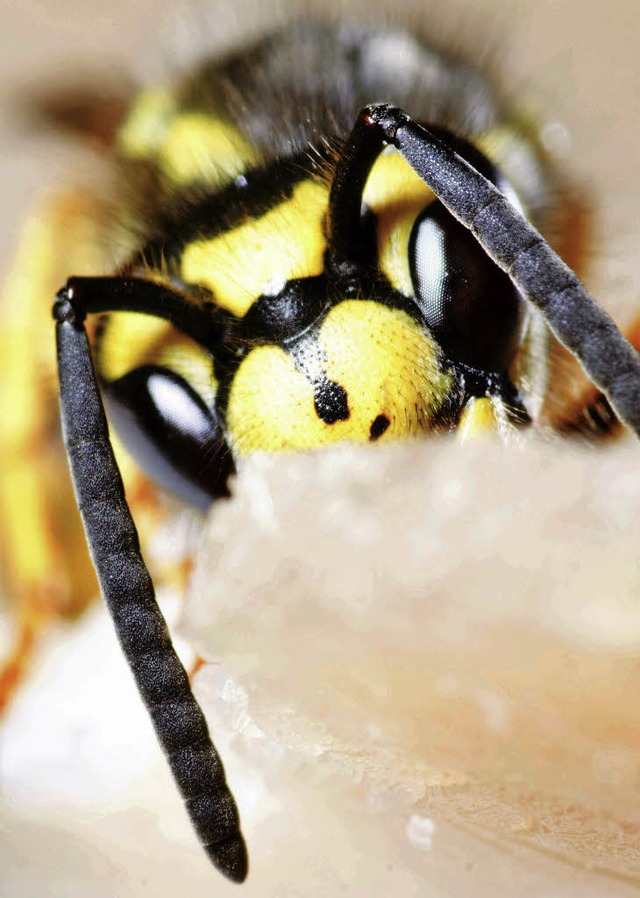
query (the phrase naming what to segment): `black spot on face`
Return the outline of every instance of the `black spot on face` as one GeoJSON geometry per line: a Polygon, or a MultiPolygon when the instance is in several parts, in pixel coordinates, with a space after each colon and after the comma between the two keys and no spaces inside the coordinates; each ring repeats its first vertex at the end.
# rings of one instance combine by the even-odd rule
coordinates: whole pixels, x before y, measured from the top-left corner
{"type": "Polygon", "coordinates": [[[326,424],[333,424],[340,420],[348,420],[350,416],[347,394],[343,387],[332,381],[326,379],[316,384],[314,395],[314,405],[317,416],[326,424]]]}
{"type": "Polygon", "coordinates": [[[370,441],[376,441],[383,435],[390,425],[390,420],[385,414],[379,414],[372,423],[370,429],[370,441]]]}

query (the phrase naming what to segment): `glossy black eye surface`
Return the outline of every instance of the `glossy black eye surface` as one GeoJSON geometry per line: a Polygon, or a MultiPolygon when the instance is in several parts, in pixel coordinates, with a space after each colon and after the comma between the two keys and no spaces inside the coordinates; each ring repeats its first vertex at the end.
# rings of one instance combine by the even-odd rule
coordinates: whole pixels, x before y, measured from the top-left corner
{"type": "Polygon", "coordinates": [[[104,387],[109,416],[126,446],[135,456],[148,475],[160,485],[192,505],[204,509],[208,508],[213,498],[228,494],[226,481],[234,466],[214,411],[209,408],[191,385],[175,372],[159,366],[143,366],[104,387]]]}
{"type": "Polygon", "coordinates": [[[436,200],[419,216],[413,227],[409,243],[409,264],[416,299],[427,323],[447,354],[453,359],[485,371],[504,373],[514,359],[521,337],[525,308],[524,301],[507,276],[487,256],[473,235],[450,214],[440,202],[436,200]]]}

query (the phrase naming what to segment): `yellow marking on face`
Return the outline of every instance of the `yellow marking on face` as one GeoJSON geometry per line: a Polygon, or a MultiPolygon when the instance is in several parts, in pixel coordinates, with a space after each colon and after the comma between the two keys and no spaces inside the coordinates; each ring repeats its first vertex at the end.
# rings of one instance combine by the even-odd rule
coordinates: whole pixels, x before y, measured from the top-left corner
{"type": "Polygon", "coordinates": [[[332,308],[321,326],[319,340],[327,359],[327,376],[347,391],[351,416],[348,422],[353,430],[353,439],[369,439],[370,425],[378,415],[383,414],[391,420],[385,436],[398,437],[426,430],[451,388],[452,376],[441,369],[439,348],[428,332],[403,311],[389,308],[373,301],[346,300],[332,308]]]}
{"type": "Polygon", "coordinates": [[[98,362],[100,374],[108,380],[116,380],[137,367],[144,365],[156,365],[168,368],[180,375],[195,389],[207,404],[213,405],[217,384],[213,374],[211,358],[204,350],[165,321],[148,315],[128,313],[119,313],[110,316],[103,338],[98,362]]]}
{"type": "Polygon", "coordinates": [[[501,428],[501,421],[493,399],[489,397],[473,397],[467,403],[460,417],[456,434],[459,441],[463,442],[479,437],[484,438],[498,434],[501,428]]]}
{"type": "Polygon", "coordinates": [[[320,327],[318,340],[326,358],[326,375],[346,391],[350,418],[327,425],[314,410],[314,386],[296,367],[286,350],[273,345],[257,347],[243,360],[232,383],[226,417],[228,432],[235,451],[242,455],[258,450],[272,451],[306,449],[337,441],[370,441],[372,423],[382,415],[390,421],[383,438],[397,438],[427,430],[451,389],[452,376],[440,367],[440,351],[427,332],[402,311],[390,309],[376,302],[347,300],[334,307],[320,327]]]}
{"type": "Polygon", "coordinates": [[[153,359],[156,348],[162,344],[171,327],[165,320],[148,315],[128,313],[119,313],[109,316],[99,355],[98,365],[101,376],[111,381],[118,379],[136,367],[149,363],[153,359]]]}
{"type": "Polygon", "coordinates": [[[233,381],[227,411],[226,421],[233,449],[243,456],[260,449],[268,451],[289,450],[312,447],[326,441],[325,426],[315,414],[313,386],[296,368],[291,356],[279,346],[269,345],[256,347],[242,363],[233,381]]]}
{"type": "Polygon", "coordinates": [[[134,105],[118,136],[118,145],[124,155],[133,160],[145,161],[158,165],[164,178],[173,185],[183,187],[202,182],[218,187],[229,182],[257,160],[256,155],[251,147],[235,128],[212,116],[194,111],[180,112],[172,94],[165,89],[145,92],[134,105]]]}
{"type": "Polygon", "coordinates": [[[207,240],[197,241],[186,247],[181,260],[181,275],[184,282],[203,285],[212,291],[218,304],[239,317],[244,316],[259,295],[280,289],[288,280],[313,276],[322,273],[325,242],[323,225],[328,205],[328,188],[308,180],[296,186],[290,199],[279,204],[257,219],[251,219],[234,229],[207,240]]]}
{"type": "Polygon", "coordinates": [[[407,296],[413,296],[414,292],[409,265],[409,240],[416,218],[434,199],[434,194],[395,149],[381,156],[374,165],[365,186],[363,201],[377,215],[377,239],[379,267],[389,280],[392,286],[407,296]]]}

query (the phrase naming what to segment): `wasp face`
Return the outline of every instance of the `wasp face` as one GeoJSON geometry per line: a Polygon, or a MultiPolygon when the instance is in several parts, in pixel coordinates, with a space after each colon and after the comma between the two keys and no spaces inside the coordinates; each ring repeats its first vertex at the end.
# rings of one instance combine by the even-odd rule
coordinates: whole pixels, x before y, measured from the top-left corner
{"type": "MultiPolygon", "coordinates": [[[[506,276],[393,147],[364,168],[363,174],[345,186],[341,180],[346,148],[326,183],[303,155],[265,171],[250,168],[215,196],[196,203],[149,246],[131,268],[136,273],[162,271],[164,276],[226,315],[226,331],[209,346],[215,385],[215,415],[231,453],[236,457],[255,451],[306,449],[341,440],[370,441],[399,438],[437,429],[454,429],[476,400],[488,398],[503,423],[527,420],[526,400],[511,374],[525,331],[524,300],[506,276]],[[350,242],[345,246],[342,236],[348,228],[350,242]]],[[[460,148],[503,187],[505,181],[479,151],[445,131],[443,137],[460,148]]],[[[110,392],[115,406],[124,402],[123,384],[111,378],[110,392]]],[[[126,401],[135,420],[141,419],[127,375],[126,401]]],[[[168,408],[156,417],[175,418],[168,408]]],[[[173,403],[177,396],[175,388],[165,396],[173,403]]]]}
{"type": "MultiPolygon", "coordinates": [[[[524,302],[505,274],[488,258],[471,235],[448,212],[396,151],[375,162],[362,195],[348,200],[359,206],[357,227],[360,242],[351,259],[341,258],[328,222],[337,230],[336,217],[343,214],[340,206],[331,210],[329,193],[309,213],[286,204],[262,217],[263,226],[276,228],[278,241],[291,249],[269,260],[261,279],[275,292],[257,296],[241,321],[242,361],[232,377],[223,411],[230,440],[237,452],[307,448],[342,440],[364,441],[403,437],[434,429],[455,428],[467,403],[490,394],[497,402],[511,402],[510,415],[527,418],[507,373],[520,348],[523,332],[524,302]],[[313,232],[314,240],[298,242],[295,237],[313,232]],[[286,278],[291,269],[308,277],[286,278]]],[[[251,264],[253,243],[244,243],[244,264],[237,270],[248,271],[251,283],[259,279],[251,264]]],[[[217,293],[212,258],[202,254],[201,261],[213,293],[217,293]]],[[[306,181],[303,186],[321,198],[323,188],[306,181]]],[[[264,234],[258,246],[269,243],[264,234]]]]}

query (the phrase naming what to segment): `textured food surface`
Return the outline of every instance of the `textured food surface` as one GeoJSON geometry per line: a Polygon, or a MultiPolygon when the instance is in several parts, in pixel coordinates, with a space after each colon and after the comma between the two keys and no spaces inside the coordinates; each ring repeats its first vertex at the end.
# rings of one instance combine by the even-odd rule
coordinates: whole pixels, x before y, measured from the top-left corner
{"type": "MultiPolygon", "coordinates": [[[[361,454],[352,449],[284,460],[254,459],[239,478],[236,498],[211,516],[185,618],[186,631],[204,657],[220,658],[230,680],[216,668],[202,670],[203,696],[220,689],[217,729],[239,728],[264,768],[283,781],[274,800],[315,783],[342,823],[359,799],[361,816],[388,839],[384,855],[368,854],[367,841],[356,822],[345,837],[369,875],[390,865],[450,887],[464,883],[466,861],[473,866],[477,894],[503,894],[528,867],[549,876],[557,858],[576,868],[640,881],[638,794],[640,714],[634,697],[640,684],[639,483],[636,459],[621,448],[598,455],[535,442],[521,447],[459,446],[437,442],[361,454]],[[457,841],[461,831],[470,839],[464,864],[457,841]],[[496,850],[503,855],[499,874],[487,860],[496,850]]],[[[283,819],[291,821],[297,814],[283,805],[283,819]]],[[[300,820],[291,835],[307,827],[300,820]]]]}

